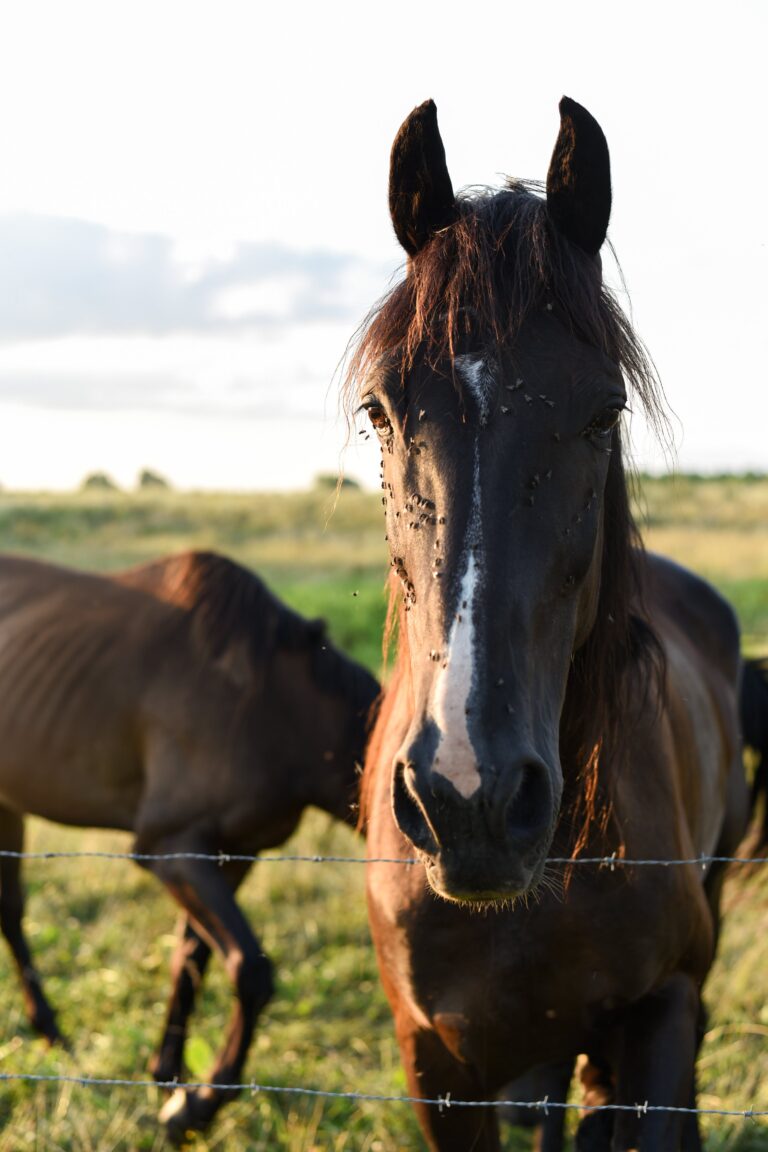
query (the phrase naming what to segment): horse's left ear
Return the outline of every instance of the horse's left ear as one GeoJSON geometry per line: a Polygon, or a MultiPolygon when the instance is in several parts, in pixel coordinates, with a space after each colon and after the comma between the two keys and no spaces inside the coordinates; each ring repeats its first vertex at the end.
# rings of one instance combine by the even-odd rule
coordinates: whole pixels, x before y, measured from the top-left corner
{"type": "Polygon", "coordinates": [[[391,218],[398,240],[409,256],[414,256],[436,232],[452,223],[456,216],[456,204],[451,181],[447,168],[444,148],[437,124],[436,106],[431,99],[413,110],[400,127],[392,147],[390,163],[389,204],[391,218]]]}
{"type": "Polygon", "coordinates": [[[611,187],[609,154],[606,139],[598,123],[584,107],[564,96],[559,105],[561,124],[547,176],[547,204],[550,217],[559,231],[590,255],[597,255],[606,236],[611,210],[611,187]]]}

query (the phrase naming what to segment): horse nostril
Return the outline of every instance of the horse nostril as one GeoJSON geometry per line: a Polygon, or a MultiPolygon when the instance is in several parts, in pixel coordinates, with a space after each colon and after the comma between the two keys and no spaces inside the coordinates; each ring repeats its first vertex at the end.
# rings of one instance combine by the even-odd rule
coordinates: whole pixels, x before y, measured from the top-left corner
{"type": "Polygon", "coordinates": [[[549,830],[553,822],[553,796],[548,772],[544,764],[537,762],[529,762],[523,766],[519,786],[507,804],[505,812],[505,830],[508,841],[521,847],[539,840],[543,833],[549,830]]]}
{"type": "Polygon", "coordinates": [[[435,855],[438,850],[438,845],[423,808],[414,789],[409,788],[405,777],[406,771],[413,773],[412,765],[397,761],[393,777],[392,801],[394,817],[399,828],[415,847],[431,855],[435,855]]]}

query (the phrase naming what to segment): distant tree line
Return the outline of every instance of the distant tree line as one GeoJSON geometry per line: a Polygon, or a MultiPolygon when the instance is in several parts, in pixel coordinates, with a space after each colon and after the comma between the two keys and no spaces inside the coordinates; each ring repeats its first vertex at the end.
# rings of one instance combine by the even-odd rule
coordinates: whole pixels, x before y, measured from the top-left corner
{"type": "MultiPolygon", "coordinates": [[[[88,491],[116,492],[120,491],[120,487],[108,473],[100,471],[87,474],[81,485],[81,490],[88,491]]],[[[172,486],[167,479],[157,472],[149,469],[144,469],[139,474],[136,486],[138,490],[170,490],[172,486]]]]}
{"type": "MultiPolygon", "coordinates": [[[[749,470],[742,472],[680,472],[652,473],[641,471],[635,475],[641,485],[646,482],[657,484],[674,484],[682,481],[695,484],[701,483],[726,482],[761,483],[768,479],[768,472],[749,470]]],[[[319,490],[360,489],[361,485],[351,477],[340,476],[335,473],[318,473],[313,480],[314,487],[319,490]]],[[[81,490],[88,491],[116,492],[121,491],[120,487],[108,473],[101,471],[88,473],[81,485],[81,490]]],[[[161,474],[153,469],[143,469],[137,477],[136,490],[172,490],[172,484],[161,474]]]]}
{"type": "Polygon", "coordinates": [[[657,473],[651,473],[642,471],[637,474],[640,481],[651,481],[657,483],[674,483],[681,480],[696,483],[735,481],[750,483],[762,482],[768,477],[768,473],[760,471],[747,470],[742,472],[698,472],[676,471],[657,473]]]}

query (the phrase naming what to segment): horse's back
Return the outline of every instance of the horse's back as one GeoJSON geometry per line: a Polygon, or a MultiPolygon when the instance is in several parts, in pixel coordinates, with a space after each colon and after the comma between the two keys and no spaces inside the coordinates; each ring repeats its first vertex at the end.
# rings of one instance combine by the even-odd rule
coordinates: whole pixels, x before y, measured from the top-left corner
{"type": "Polygon", "coordinates": [[[30,660],[34,649],[64,665],[68,657],[76,664],[78,646],[88,646],[91,662],[78,670],[80,674],[102,680],[113,664],[124,683],[138,678],[146,669],[146,651],[163,644],[172,633],[173,613],[169,605],[136,589],[122,585],[108,576],[85,572],[28,558],[0,555],[0,671],[20,655],[13,641],[17,639],[30,660]]]}
{"type": "Polygon", "coordinates": [[[668,558],[648,553],[645,558],[645,588],[654,620],[663,619],[664,623],[660,639],[664,642],[667,630],[685,637],[687,643],[700,653],[711,669],[737,686],[740,667],[740,639],[738,622],[732,607],[713,586],[699,576],[668,558]]]}
{"type": "Polygon", "coordinates": [[[169,608],[116,584],[111,579],[21,557],[0,556],[0,800],[12,807],[69,823],[130,827],[142,787],[143,708],[149,680],[165,640],[169,639],[169,608]]]}

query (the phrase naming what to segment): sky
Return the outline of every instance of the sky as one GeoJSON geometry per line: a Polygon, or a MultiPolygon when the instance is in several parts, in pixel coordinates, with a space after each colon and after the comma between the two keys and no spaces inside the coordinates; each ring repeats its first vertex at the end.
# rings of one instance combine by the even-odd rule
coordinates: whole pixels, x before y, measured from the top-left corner
{"type": "MultiPolygon", "coordinates": [[[[602,125],[611,151],[614,205],[610,231],[631,300],[621,297],[658,365],[671,415],[676,452],[664,454],[633,416],[637,464],[657,470],[768,470],[768,246],[764,60],[768,15],[764,0],[724,3],[476,3],[453,7],[434,2],[288,4],[163,2],[26,2],[0,8],[0,485],[27,488],[69,488],[97,469],[130,486],[141,468],[154,468],[180,487],[253,489],[301,487],[342,464],[347,474],[374,485],[378,463],[375,444],[358,439],[345,452],[346,425],[339,413],[338,365],[359,322],[404,266],[387,214],[388,152],[400,122],[417,103],[434,98],[454,186],[500,182],[505,174],[544,178],[558,127],[557,103],[564,92],[586,106],[602,125]]],[[[624,291],[609,261],[608,281],[624,291]]]]}

